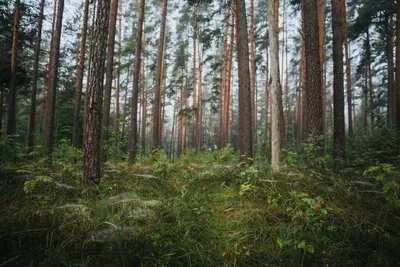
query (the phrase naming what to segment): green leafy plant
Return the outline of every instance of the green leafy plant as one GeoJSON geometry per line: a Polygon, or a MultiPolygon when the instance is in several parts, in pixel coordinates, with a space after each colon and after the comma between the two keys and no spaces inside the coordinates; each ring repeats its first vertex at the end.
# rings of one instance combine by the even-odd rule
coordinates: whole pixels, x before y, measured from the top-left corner
{"type": "Polygon", "coordinates": [[[27,181],[24,184],[24,192],[27,193],[32,193],[39,184],[42,184],[55,185],[55,183],[53,179],[51,177],[47,176],[37,176],[36,179],[27,181]]]}

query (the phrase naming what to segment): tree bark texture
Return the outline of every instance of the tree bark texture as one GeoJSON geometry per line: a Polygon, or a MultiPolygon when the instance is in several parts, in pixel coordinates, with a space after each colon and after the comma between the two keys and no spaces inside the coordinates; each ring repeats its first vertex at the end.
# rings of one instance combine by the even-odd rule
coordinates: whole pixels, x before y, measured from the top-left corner
{"type": "Polygon", "coordinates": [[[271,153],[271,167],[273,171],[279,171],[280,166],[280,162],[281,130],[282,125],[281,125],[279,117],[279,92],[280,88],[279,73],[279,48],[277,40],[278,36],[277,34],[278,32],[277,26],[278,26],[275,22],[278,15],[276,12],[276,9],[274,5],[275,0],[268,0],[268,22],[270,27],[269,31],[269,35],[271,56],[271,79],[269,83],[270,84],[271,98],[271,153]]]}
{"type": "Polygon", "coordinates": [[[344,41],[345,49],[346,71],[346,87],[347,91],[348,113],[348,118],[349,132],[348,132],[350,137],[353,136],[353,131],[354,133],[353,126],[352,105],[352,88],[351,71],[350,58],[349,54],[350,52],[348,36],[347,14],[347,12],[346,1],[343,1],[343,13],[342,11],[343,17],[343,27],[344,41]]]}
{"type": "Polygon", "coordinates": [[[111,96],[113,76],[114,60],[115,37],[116,33],[116,25],[118,12],[118,8],[119,0],[112,0],[111,11],[111,19],[109,23],[108,35],[107,52],[107,58],[106,77],[104,97],[103,111],[102,115],[101,142],[102,147],[101,152],[102,153],[101,157],[103,161],[106,161],[106,151],[104,151],[104,146],[108,139],[108,130],[110,118],[110,114],[111,96]]]}
{"type": "Polygon", "coordinates": [[[83,23],[82,32],[82,37],[80,45],[79,58],[79,64],[76,73],[75,97],[75,104],[74,119],[73,132],[72,145],[77,148],[79,145],[79,141],[80,119],[79,121],[81,106],[81,98],[83,83],[84,66],[85,60],[86,50],[87,28],[88,23],[89,7],[89,0],[85,0],[84,11],[83,23]]]}
{"type": "Polygon", "coordinates": [[[396,31],[396,110],[397,116],[396,118],[397,132],[400,133],[400,18],[400,1],[397,1],[397,10],[396,31]]]}
{"type": "Polygon", "coordinates": [[[239,140],[240,162],[249,164],[250,162],[248,158],[253,158],[252,125],[252,121],[253,121],[251,109],[251,95],[250,78],[248,37],[247,26],[246,11],[245,0],[236,0],[236,31],[238,38],[237,49],[238,65],[242,67],[238,70],[239,84],[239,140]]]}
{"type": "Polygon", "coordinates": [[[9,94],[8,103],[8,113],[7,122],[6,135],[16,135],[16,91],[17,89],[16,82],[17,64],[18,48],[19,32],[21,16],[21,5],[20,0],[16,0],[14,20],[13,39],[12,49],[11,64],[11,77],[9,94]]]}
{"type": "MultiPolygon", "coordinates": [[[[307,91],[306,95],[307,99],[307,114],[308,136],[317,137],[321,136],[323,133],[323,119],[322,96],[322,77],[320,62],[319,32],[318,11],[317,0],[304,0],[304,22],[307,28],[305,32],[305,47],[307,91]]],[[[322,147],[322,144],[316,144],[322,147]]]]}
{"type": "Polygon", "coordinates": [[[30,114],[28,132],[28,148],[30,152],[33,151],[34,143],[35,132],[36,112],[36,103],[37,87],[38,73],[39,61],[42,30],[44,14],[44,10],[45,0],[41,0],[40,10],[39,14],[38,23],[38,30],[35,42],[34,54],[33,59],[32,85],[31,105],[30,110],[30,114]]]}
{"type": "Polygon", "coordinates": [[[87,184],[91,185],[100,183],[101,159],[101,130],[103,93],[104,85],[103,86],[106,55],[108,30],[109,26],[110,0],[99,0],[96,15],[95,25],[93,35],[93,40],[90,58],[91,63],[90,74],[90,80],[86,100],[87,110],[84,128],[84,179],[87,184]]]}
{"type": "MultiPolygon", "coordinates": [[[[141,65],[142,43],[142,37],[144,16],[145,0],[140,0],[139,8],[138,25],[138,29],[136,37],[136,44],[135,59],[134,70],[132,94],[131,113],[131,125],[130,142],[130,146],[129,157],[131,162],[135,162],[137,153],[138,136],[137,135],[137,109],[138,105],[139,85],[139,80],[141,65]]],[[[145,121],[142,125],[142,130],[145,136],[145,130],[146,126],[145,121]]],[[[143,112],[146,112],[144,108],[143,107],[143,112]]]]}
{"type": "Polygon", "coordinates": [[[161,99],[162,71],[163,66],[163,55],[164,47],[165,43],[164,42],[165,38],[164,38],[166,27],[165,28],[166,23],[167,7],[167,0],[162,0],[162,10],[160,30],[160,35],[158,47],[156,66],[155,89],[155,94],[153,108],[153,117],[152,136],[151,143],[152,149],[156,149],[160,148],[161,142],[161,128],[160,121],[161,109],[160,105],[161,99]]]}
{"type": "Polygon", "coordinates": [[[344,75],[343,66],[343,38],[344,40],[343,31],[343,0],[332,0],[332,15],[333,21],[332,25],[333,37],[333,52],[334,74],[333,90],[334,118],[334,159],[339,160],[343,160],[345,151],[345,126],[344,103],[344,83],[343,79],[344,75]]]}
{"type": "Polygon", "coordinates": [[[63,16],[64,10],[64,0],[58,0],[57,15],[56,23],[55,28],[53,45],[52,49],[52,62],[50,72],[48,94],[49,103],[48,110],[48,123],[45,138],[45,147],[49,162],[51,162],[51,160],[53,149],[53,140],[55,120],[55,116],[56,96],[58,80],[58,74],[59,60],[61,39],[62,25],[63,16]]]}

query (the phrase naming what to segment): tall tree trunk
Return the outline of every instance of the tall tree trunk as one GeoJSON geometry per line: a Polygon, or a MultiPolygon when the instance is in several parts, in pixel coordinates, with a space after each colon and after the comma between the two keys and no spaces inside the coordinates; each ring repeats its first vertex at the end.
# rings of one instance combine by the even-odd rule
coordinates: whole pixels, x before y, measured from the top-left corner
{"type": "Polygon", "coordinates": [[[353,128],[352,107],[352,91],[351,70],[350,59],[349,54],[350,52],[348,36],[347,16],[347,12],[346,1],[342,1],[343,5],[343,13],[342,11],[343,17],[343,25],[344,41],[345,49],[346,71],[346,81],[347,91],[348,113],[349,136],[352,137],[353,135],[353,128]]]}
{"type": "MultiPolygon", "coordinates": [[[[137,33],[136,37],[136,41],[135,62],[134,67],[133,86],[132,90],[131,115],[131,122],[130,145],[130,151],[129,155],[130,161],[134,163],[136,159],[138,138],[137,133],[137,106],[139,90],[139,80],[141,65],[142,43],[142,37],[145,7],[145,0],[140,0],[139,8],[138,25],[137,33]]],[[[144,113],[146,113],[146,105],[144,91],[143,94],[143,114],[142,125],[143,141],[142,148],[144,152],[143,146],[145,142],[146,121],[144,113]]]]}
{"type": "MultiPolygon", "coordinates": [[[[285,131],[284,135],[286,144],[290,143],[289,142],[288,132],[289,126],[289,90],[288,77],[289,79],[288,70],[288,42],[287,37],[288,33],[287,24],[288,24],[287,20],[286,1],[284,0],[284,18],[283,29],[284,27],[283,34],[283,43],[282,50],[282,54],[285,52],[286,67],[285,70],[285,123],[285,131]]],[[[282,63],[282,75],[284,71],[283,65],[282,63]]],[[[282,57],[282,61],[284,57],[282,55],[282,57]]],[[[283,83],[283,78],[282,80],[282,85],[283,83]]]]}
{"type": "Polygon", "coordinates": [[[95,25],[93,35],[93,40],[90,58],[91,63],[89,88],[88,86],[86,101],[87,103],[87,111],[84,128],[84,179],[87,184],[91,185],[100,183],[101,160],[101,126],[102,118],[101,114],[102,110],[103,94],[104,85],[103,85],[105,65],[107,44],[107,40],[109,24],[110,2],[109,0],[98,0],[95,25]]]}
{"type": "Polygon", "coordinates": [[[226,122],[224,122],[224,108],[225,102],[224,104],[225,97],[224,99],[225,90],[227,82],[228,56],[228,28],[229,10],[232,9],[228,7],[228,1],[224,1],[224,39],[223,58],[223,62],[221,82],[220,89],[219,99],[218,120],[217,141],[217,145],[218,149],[222,148],[226,145],[224,140],[226,140],[224,131],[226,122]]]}
{"type": "MultiPolygon", "coordinates": [[[[86,88],[89,88],[90,86],[91,76],[90,78],[91,72],[90,73],[91,66],[91,61],[90,56],[92,55],[92,51],[93,37],[95,23],[97,6],[97,1],[99,0],[94,0],[94,4],[92,18],[91,30],[89,46],[89,50],[88,67],[86,84],[86,88]]],[[[86,123],[86,121],[85,121],[88,116],[87,115],[88,110],[87,105],[88,102],[85,100],[84,103],[84,126],[86,123]]],[[[87,98],[87,91],[85,94],[85,99],[87,98]]]]}
{"type": "Polygon", "coordinates": [[[118,133],[119,131],[119,120],[120,106],[119,102],[120,88],[120,83],[121,67],[121,63],[122,43],[122,14],[120,14],[119,18],[118,43],[118,56],[117,77],[117,82],[115,100],[115,104],[114,125],[114,131],[118,133]]]}
{"type": "Polygon", "coordinates": [[[269,53],[268,44],[267,42],[266,51],[266,71],[265,90],[265,134],[265,143],[266,153],[268,153],[269,135],[268,133],[269,129],[268,125],[269,123],[268,117],[269,115],[269,104],[270,100],[269,98],[270,94],[269,89],[269,53]]]}
{"type": "MultiPolygon", "coordinates": [[[[146,150],[146,141],[147,121],[147,102],[148,82],[148,70],[147,66],[148,56],[147,50],[145,53],[146,53],[145,64],[144,63],[143,66],[143,75],[145,75],[145,80],[142,97],[143,104],[142,107],[142,151],[143,155],[145,154],[146,150]],[[146,69],[145,71],[145,66],[146,64],[146,69]]],[[[144,45],[144,50],[146,50],[146,42],[145,34],[143,35],[144,45]]]]}
{"type": "Polygon", "coordinates": [[[198,93],[198,98],[197,102],[198,106],[197,115],[197,125],[196,129],[197,143],[197,151],[201,151],[202,150],[203,136],[203,126],[202,122],[203,118],[202,111],[202,56],[200,46],[200,40],[199,35],[197,39],[198,41],[198,61],[199,67],[198,65],[199,72],[198,93]]]}
{"type": "MultiPolygon", "coordinates": [[[[318,9],[317,0],[304,0],[304,22],[308,29],[305,32],[305,49],[307,89],[306,98],[307,96],[307,107],[308,135],[315,138],[323,135],[323,120],[322,97],[322,79],[320,55],[319,50],[320,50],[319,43],[318,9]]],[[[323,153],[323,142],[314,142],[320,149],[319,153],[323,153]]]]}
{"type": "Polygon", "coordinates": [[[113,76],[114,60],[115,37],[116,33],[116,23],[117,19],[118,11],[119,0],[112,0],[111,13],[111,19],[109,25],[108,33],[107,54],[107,62],[106,77],[104,97],[104,102],[102,115],[101,142],[101,160],[106,161],[107,154],[103,147],[108,139],[108,130],[110,118],[110,114],[111,96],[113,76]]]}
{"type": "Polygon", "coordinates": [[[183,81],[180,88],[179,106],[178,121],[178,143],[177,156],[179,157],[180,155],[183,151],[183,118],[182,114],[183,108],[183,81]]]}
{"type": "Polygon", "coordinates": [[[45,0],[41,0],[41,4],[40,9],[38,21],[38,31],[35,42],[34,54],[33,58],[34,62],[33,61],[32,84],[32,89],[31,102],[29,122],[28,131],[28,146],[29,152],[33,152],[35,132],[36,112],[36,103],[37,87],[38,71],[40,51],[41,38],[42,34],[42,29],[44,14],[44,10],[45,0]]]}
{"type": "Polygon", "coordinates": [[[48,122],[50,99],[50,93],[48,92],[50,87],[51,79],[51,73],[53,61],[52,55],[53,57],[53,50],[54,44],[53,46],[54,41],[55,29],[56,25],[57,9],[58,0],[54,0],[53,18],[52,21],[52,29],[51,33],[50,50],[49,61],[47,67],[48,80],[47,81],[45,90],[46,92],[45,97],[46,95],[45,107],[44,122],[44,126],[45,134],[48,128],[48,122]]]}
{"type": "Polygon", "coordinates": [[[305,15],[304,0],[302,2],[302,35],[301,62],[301,71],[300,69],[301,77],[301,117],[301,141],[307,140],[308,136],[308,125],[307,102],[307,68],[305,43],[305,15]]]}
{"type": "Polygon", "coordinates": [[[271,167],[273,171],[278,171],[280,167],[280,157],[281,137],[281,133],[280,135],[282,125],[281,125],[279,117],[279,92],[280,88],[279,73],[279,55],[278,34],[279,30],[277,28],[278,25],[275,22],[279,15],[274,7],[275,0],[268,0],[268,20],[270,29],[269,32],[269,37],[271,49],[271,79],[270,83],[271,87],[271,129],[271,167]]]}
{"type": "Polygon", "coordinates": [[[254,17],[254,0],[250,0],[250,50],[251,54],[250,59],[250,77],[251,99],[251,106],[253,122],[252,128],[253,136],[252,140],[253,144],[253,151],[256,151],[256,142],[257,132],[256,121],[257,115],[256,113],[255,96],[256,72],[256,67],[255,63],[256,57],[255,34],[254,17]]]}
{"type": "Polygon", "coordinates": [[[249,61],[248,35],[247,28],[246,9],[244,0],[236,0],[236,32],[238,37],[237,50],[238,65],[241,66],[238,73],[239,81],[239,143],[240,159],[241,163],[250,164],[249,158],[253,158],[252,125],[251,98],[250,78],[249,61]]]}
{"type": "Polygon", "coordinates": [[[333,37],[333,52],[334,74],[334,95],[333,99],[334,103],[334,151],[333,155],[335,160],[343,160],[345,151],[345,126],[344,103],[344,83],[343,79],[344,75],[343,66],[343,38],[344,40],[343,31],[343,10],[344,6],[342,0],[332,0],[332,17],[333,21],[332,25],[333,37]]]}
{"type": "MultiPolygon", "coordinates": [[[[396,111],[397,115],[396,119],[397,129],[398,135],[400,132],[400,18],[400,1],[397,1],[397,12],[396,17],[397,15],[396,24],[396,111]]],[[[400,145],[399,148],[400,150],[400,145]]]]}
{"type": "Polygon", "coordinates": [[[196,53],[197,49],[196,45],[197,31],[197,22],[198,10],[196,7],[195,12],[194,18],[193,35],[193,86],[193,100],[192,98],[193,105],[193,109],[194,113],[192,117],[192,146],[196,148],[196,141],[197,136],[195,135],[196,131],[197,123],[196,118],[197,120],[197,87],[196,89],[197,83],[197,78],[196,67],[197,69],[196,62],[196,53]]]}
{"type": "Polygon", "coordinates": [[[162,0],[162,13],[161,20],[160,35],[158,47],[158,53],[156,65],[155,90],[155,95],[153,107],[153,116],[152,137],[152,141],[151,143],[152,149],[156,149],[160,148],[161,142],[161,134],[160,129],[161,131],[160,120],[160,115],[161,107],[160,109],[161,93],[161,89],[163,61],[163,57],[165,34],[166,26],[167,4],[167,0],[162,0]]]}
{"type": "Polygon", "coordinates": [[[396,96],[394,68],[394,64],[393,57],[394,59],[393,48],[393,26],[394,28],[393,21],[393,16],[389,16],[386,21],[387,48],[388,68],[388,124],[393,128],[396,123],[396,96]]]}
{"type": "Polygon", "coordinates": [[[232,12],[231,23],[231,27],[230,42],[228,50],[227,69],[227,75],[224,93],[224,116],[223,114],[224,127],[223,131],[224,135],[224,145],[226,145],[231,142],[230,141],[229,134],[230,114],[229,110],[230,106],[231,92],[231,80],[233,64],[233,47],[235,35],[234,29],[235,27],[235,16],[234,12],[232,12]]]}
{"type": "MultiPolygon", "coordinates": [[[[325,55],[324,47],[325,27],[325,16],[326,0],[318,0],[318,18],[319,40],[319,49],[321,73],[325,72],[324,71],[324,67],[325,55]]],[[[323,128],[324,135],[326,132],[326,90],[325,86],[322,87],[323,109],[323,116],[324,124],[323,128]]],[[[322,75],[321,74],[322,84],[324,84],[324,76],[322,75]]]]}
{"type": "MultiPolygon", "coordinates": [[[[126,125],[127,123],[125,119],[127,117],[128,109],[128,105],[127,103],[128,99],[128,95],[130,80],[130,75],[131,65],[128,65],[127,72],[126,88],[125,91],[124,96],[123,115],[124,121],[123,119],[122,129],[122,133],[121,140],[123,140],[125,139],[125,135],[126,125]]],[[[131,60],[129,57],[129,62],[131,62],[131,60]]],[[[140,115],[139,116],[140,118],[140,115]]]]}
{"type": "Polygon", "coordinates": [[[372,76],[371,63],[372,65],[370,42],[369,28],[367,28],[366,35],[367,36],[366,43],[366,50],[367,72],[369,88],[369,95],[370,93],[369,99],[370,105],[369,110],[370,108],[371,124],[375,123],[374,122],[374,92],[372,80],[372,76]]]}
{"type": "Polygon", "coordinates": [[[16,84],[17,62],[18,51],[19,31],[21,16],[21,5],[20,0],[16,0],[14,20],[13,41],[12,47],[11,66],[11,76],[9,96],[8,105],[8,111],[7,124],[6,135],[16,135],[16,89],[17,91],[16,84]]]}
{"type": "Polygon", "coordinates": [[[52,61],[50,73],[50,79],[48,91],[49,104],[48,113],[48,123],[45,138],[45,143],[46,153],[48,157],[49,163],[51,160],[53,149],[53,142],[55,115],[56,96],[58,80],[58,72],[59,60],[61,37],[62,27],[62,23],[64,8],[64,0],[58,0],[57,16],[54,37],[53,45],[52,49],[52,61]]]}
{"type": "Polygon", "coordinates": [[[4,87],[4,83],[2,82],[0,82],[0,136],[2,133],[3,115],[4,106],[3,102],[4,96],[4,92],[5,88],[4,87]]]}
{"type": "Polygon", "coordinates": [[[173,119],[171,133],[170,150],[170,158],[173,159],[175,154],[175,146],[174,142],[175,132],[176,114],[177,108],[178,107],[178,103],[176,102],[173,109],[173,119]]]}
{"type": "Polygon", "coordinates": [[[365,76],[363,92],[363,96],[362,101],[363,99],[362,105],[363,103],[363,108],[362,112],[363,118],[362,118],[364,129],[366,129],[368,124],[368,85],[368,62],[366,59],[365,66],[365,76]]]}
{"type": "Polygon", "coordinates": [[[80,45],[79,64],[76,73],[75,97],[75,104],[74,119],[73,132],[72,145],[77,148],[79,145],[79,138],[80,122],[79,118],[81,106],[81,98],[83,82],[84,67],[86,50],[87,29],[89,10],[89,0],[85,0],[84,12],[82,32],[82,37],[80,45]]]}

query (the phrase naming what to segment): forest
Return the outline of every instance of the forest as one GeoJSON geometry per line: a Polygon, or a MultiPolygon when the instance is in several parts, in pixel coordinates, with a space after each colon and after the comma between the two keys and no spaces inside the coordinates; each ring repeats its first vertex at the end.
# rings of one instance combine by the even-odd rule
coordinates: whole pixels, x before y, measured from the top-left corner
{"type": "Polygon", "coordinates": [[[0,0],[0,266],[327,266],[400,266],[400,74],[400,0],[0,0]]]}

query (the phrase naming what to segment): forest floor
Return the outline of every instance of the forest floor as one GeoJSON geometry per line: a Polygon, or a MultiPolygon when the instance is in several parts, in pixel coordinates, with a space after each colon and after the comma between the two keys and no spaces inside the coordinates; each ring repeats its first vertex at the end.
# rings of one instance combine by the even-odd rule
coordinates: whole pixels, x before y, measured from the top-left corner
{"type": "Polygon", "coordinates": [[[51,169],[43,167],[41,163],[3,165],[0,170],[0,266],[276,266],[400,266],[400,210],[392,205],[382,196],[379,182],[371,175],[365,175],[361,169],[345,168],[339,172],[323,171],[311,171],[306,169],[284,168],[281,173],[272,175],[266,164],[256,163],[246,170],[230,164],[213,162],[192,163],[183,161],[173,163],[165,160],[159,160],[152,163],[147,162],[130,165],[125,163],[105,164],[100,186],[89,187],[82,185],[82,171],[81,166],[70,163],[55,164],[51,169]]]}

